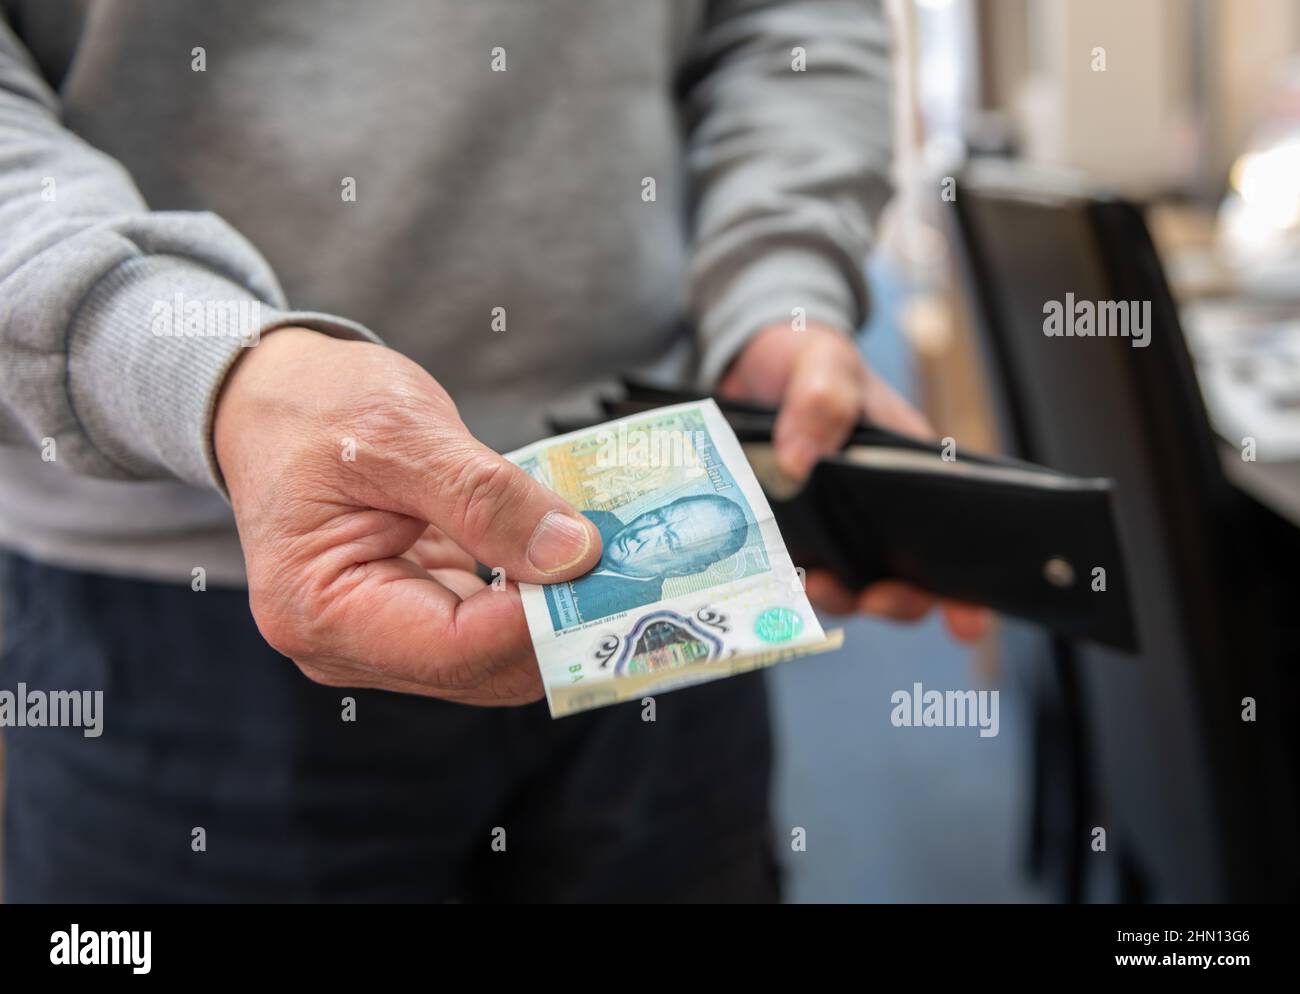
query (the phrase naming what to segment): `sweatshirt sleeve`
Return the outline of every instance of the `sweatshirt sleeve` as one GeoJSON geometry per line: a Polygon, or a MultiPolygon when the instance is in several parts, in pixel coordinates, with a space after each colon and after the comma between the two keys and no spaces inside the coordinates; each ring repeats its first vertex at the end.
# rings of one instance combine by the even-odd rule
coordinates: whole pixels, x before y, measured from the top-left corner
{"type": "Polygon", "coordinates": [[[682,80],[687,142],[687,168],[693,195],[689,303],[700,335],[702,387],[713,384],[749,336],[768,324],[791,322],[796,314],[852,333],[865,320],[868,296],[863,269],[878,217],[891,192],[889,173],[892,150],[890,45],[887,22],[879,0],[711,0],[701,36],[684,67],[682,80]]]}
{"type": "Polygon", "coordinates": [[[59,101],[0,14],[0,445],[52,449],[56,463],[83,475],[123,479],[179,478],[197,486],[222,486],[211,442],[216,397],[232,364],[262,333],[292,323],[344,338],[377,340],[367,329],[345,319],[289,309],[269,264],[246,239],[212,213],[151,212],[123,167],[62,126],[59,101]]]}

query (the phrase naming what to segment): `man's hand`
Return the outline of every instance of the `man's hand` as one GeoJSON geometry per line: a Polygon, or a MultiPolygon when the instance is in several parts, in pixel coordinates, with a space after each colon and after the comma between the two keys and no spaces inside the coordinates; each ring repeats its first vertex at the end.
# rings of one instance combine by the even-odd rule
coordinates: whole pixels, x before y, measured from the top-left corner
{"type": "Polygon", "coordinates": [[[214,444],[232,501],[247,565],[252,613],[265,639],[316,681],[333,686],[378,688],[479,704],[521,704],[540,698],[542,689],[516,582],[553,582],[578,576],[596,564],[601,540],[595,528],[556,495],[470,436],[448,394],[420,366],[377,344],[340,341],[302,328],[276,329],[239,361],[218,398],[214,444]],[[475,575],[475,559],[503,571],[509,582],[497,591],[475,575]]]}
{"type": "MultiPolygon", "coordinates": [[[[784,470],[801,479],[821,456],[837,451],[860,418],[920,439],[936,436],[926,419],[867,366],[853,341],[830,327],[812,325],[799,332],[786,325],[773,325],[757,333],[733,362],[719,385],[722,395],[780,405],[774,440],[778,462],[784,470]]],[[[810,571],[806,579],[806,593],[817,606],[836,614],[858,610],[910,622],[924,617],[937,603],[933,596],[907,583],[884,580],[855,595],[824,571],[810,571]]],[[[964,640],[978,639],[987,628],[988,614],[983,608],[957,602],[940,602],[950,633],[964,640]]]]}

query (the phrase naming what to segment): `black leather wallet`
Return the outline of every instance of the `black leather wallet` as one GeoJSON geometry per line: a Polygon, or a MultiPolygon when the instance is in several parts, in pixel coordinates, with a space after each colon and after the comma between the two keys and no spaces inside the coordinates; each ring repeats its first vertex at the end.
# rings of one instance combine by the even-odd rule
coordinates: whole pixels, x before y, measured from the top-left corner
{"type": "MultiPolygon", "coordinates": [[[[984,605],[1006,614],[1035,622],[1063,636],[1086,639],[1128,650],[1138,649],[1124,562],[1113,515],[1111,479],[1071,476],[1020,461],[961,452],[947,459],[942,444],[922,442],[869,425],[858,425],[839,454],[820,460],[802,484],[779,471],[771,448],[775,410],[714,397],[738,437],[767,496],[794,563],[805,569],[824,568],[853,590],[885,578],[903,579],[937,595],[984,605]]],[[[701,398],[698,394],[626,380],[626,395],[601,401],[607,419],[701,398]]],[[[589,423],[554,422],[557,432],[589,427],[589,423]]]]}

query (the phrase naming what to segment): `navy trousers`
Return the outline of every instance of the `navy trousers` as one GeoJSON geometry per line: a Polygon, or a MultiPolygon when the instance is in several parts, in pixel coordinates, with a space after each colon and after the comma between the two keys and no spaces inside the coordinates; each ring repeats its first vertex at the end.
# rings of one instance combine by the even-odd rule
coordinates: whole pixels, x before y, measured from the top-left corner
{"type": "Polygon", "coordinates": [[[4,889],[8,901],[678,901],[772,901],[779,895],[768,802],[772,745],[764,683],[757,673],[660,697],[651,723],[637,703],[552,721],[544,703],[515,709],[484,709],[377,691],[333,689],[313,684],[259,637],[242,591],[190,588],[71,571],[0,555],[0,689],[103,690],[103,733],[90,739],[77,728],[7,728],[4,889]],[[343,721],[345,697],[355,698],[355,721],[343,721]]]}

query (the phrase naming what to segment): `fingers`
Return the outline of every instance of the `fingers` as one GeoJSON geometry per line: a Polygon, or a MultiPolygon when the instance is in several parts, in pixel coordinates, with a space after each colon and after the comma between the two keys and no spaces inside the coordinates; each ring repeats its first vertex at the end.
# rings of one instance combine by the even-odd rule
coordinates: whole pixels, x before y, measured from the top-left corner
{"type": "Polygon", "coordinates": [[[853,346],[845,339],[843,361],[828,361],[821,347],[802,352],[796,361],[780,407],[774,431],[774,440],[778,463],[784,471],[798,478],[806,476],[818,458],[839,450],[861,414],[864,368],[853,346]]]}
{"type": "Polygon", "coordinates": [[[895,580],[884,580],[871,585],[859,595],[859,607],[866,613],[898,621],[913,622],[921,620],[932,610],[936,603],[936,597],[910,584],[895,580]]]}
{"type": "MultiPolygon", "coordinates": [[[[909,623],[918,621],[927,616],[937,603],[934,596],[905,582],[891,580],[881,581],[856,594],[840,583],[827,571],[815,570],[807,573],[805,591],[811,603],[820,610],[835,615],[848,615],[859,611],[890,620],[909,623]]],[[[980,606],[954,601],[938,601],[948,632],[962,642],[977,642],[987,634],[991,621],[991,612],[980,606]]]]}
{"type": "Polygon", "coordinates": [[[865,371],[866,384],[863,407],[868,421],[888,429],[923,440],[933,439],[937,433],[923,414],[901,395],[873,370],[868,367],[865,371]]]}
{"type": "Polygon", "coordinates": [[[428,571],[433,579],[454,593],[463,600],[468,598],[484,590],[488,585],[480,578],[474,572],[456,568],[433,568],[428,571]]]}
{"type": "Polygon", "coordinates": [[[864,612],[899,621],[911,622],[922,620],[938,603],[949,633],[955,638],[964,642],[977,641],[987,633],[991,620],[991,611],[981,606],[958,601],[940,600],[927,592],[905,582],[888,580],[871,585],[860,597],[860,606],[864,612]]]}
{"type": "Polygon", "coordinates": [[[517,587],[511,583],[495,590],[474,576],[453,570],[438,570],[434,576],[403,557],[360,563],[326,592],[313,627],[295,634],[264,631],[271,643],[295,660],[310,678],[333,685],[368,686],[476,704],[502,705],[527,703],[539,698],[542,687],[517,587]]]}
{"type": "Polygon", "coordinates": [[[295,661],[309,678],[332,686],[370,687],[480,704],[521,704],[537,699],[541,689],[530,638],[516,584],[488,586],[472,572],[473,560],[415,518],[373,509],[341,514],[318,533],[327,544],[305,562],[293,555],[249,557],[250,607],[266,642],[295,661]],[[431,559],[432,571],[415,560],[415,549],[431,559]]]}
{"type": "Polygon", "coordinates": [[[808,572],[805,578],[805,592],[809,600],[817,609],[835,615],[846,615],[856,612],[858,608],[858,599],[853,592],[837,581],[832,574],[823,570],[813,570],[808,572]]]}
{"type": "Polygon", "coordinates": [[[807,573],[805,591],[813,605],[832,614],[843,615],[862,612],[896,621],[911,622],[922,620],[935,605],[936,599],[928,593],[902,581],[888,580],[878,582],[857,593],[842,584],[828,571],[814,570],[807,573]]]}
{"type": "Polygon", "coordinates": [[[432,572],[442,568],[460,570],[474,573],[476,569],[476,561],[436,527],[429,526],[420,537],[405,554],[406,558],[432,572]]]}
{"type": "Polygon", "coordinates": [[[506,577],[519,582],[552,583],[578,576],[592,568],[601,556],[600,536],[594,525],[559,497],[514,465],[461,430],[452,430],[442,437],[430,440],[426,459],[416,460],[411,469],[419,477],[400,488],[408,503],[404,510],[434,524],[459,548],[487,566],[504,569],[506,577]]]}
{"type": "Polygon", "coordinates": [[[983,607],[955,601],[944,601],[941,606],[947,629],[954,638],[966,642],[978,641],[987,634],[991,621],[991,613],[983,607]]]}

